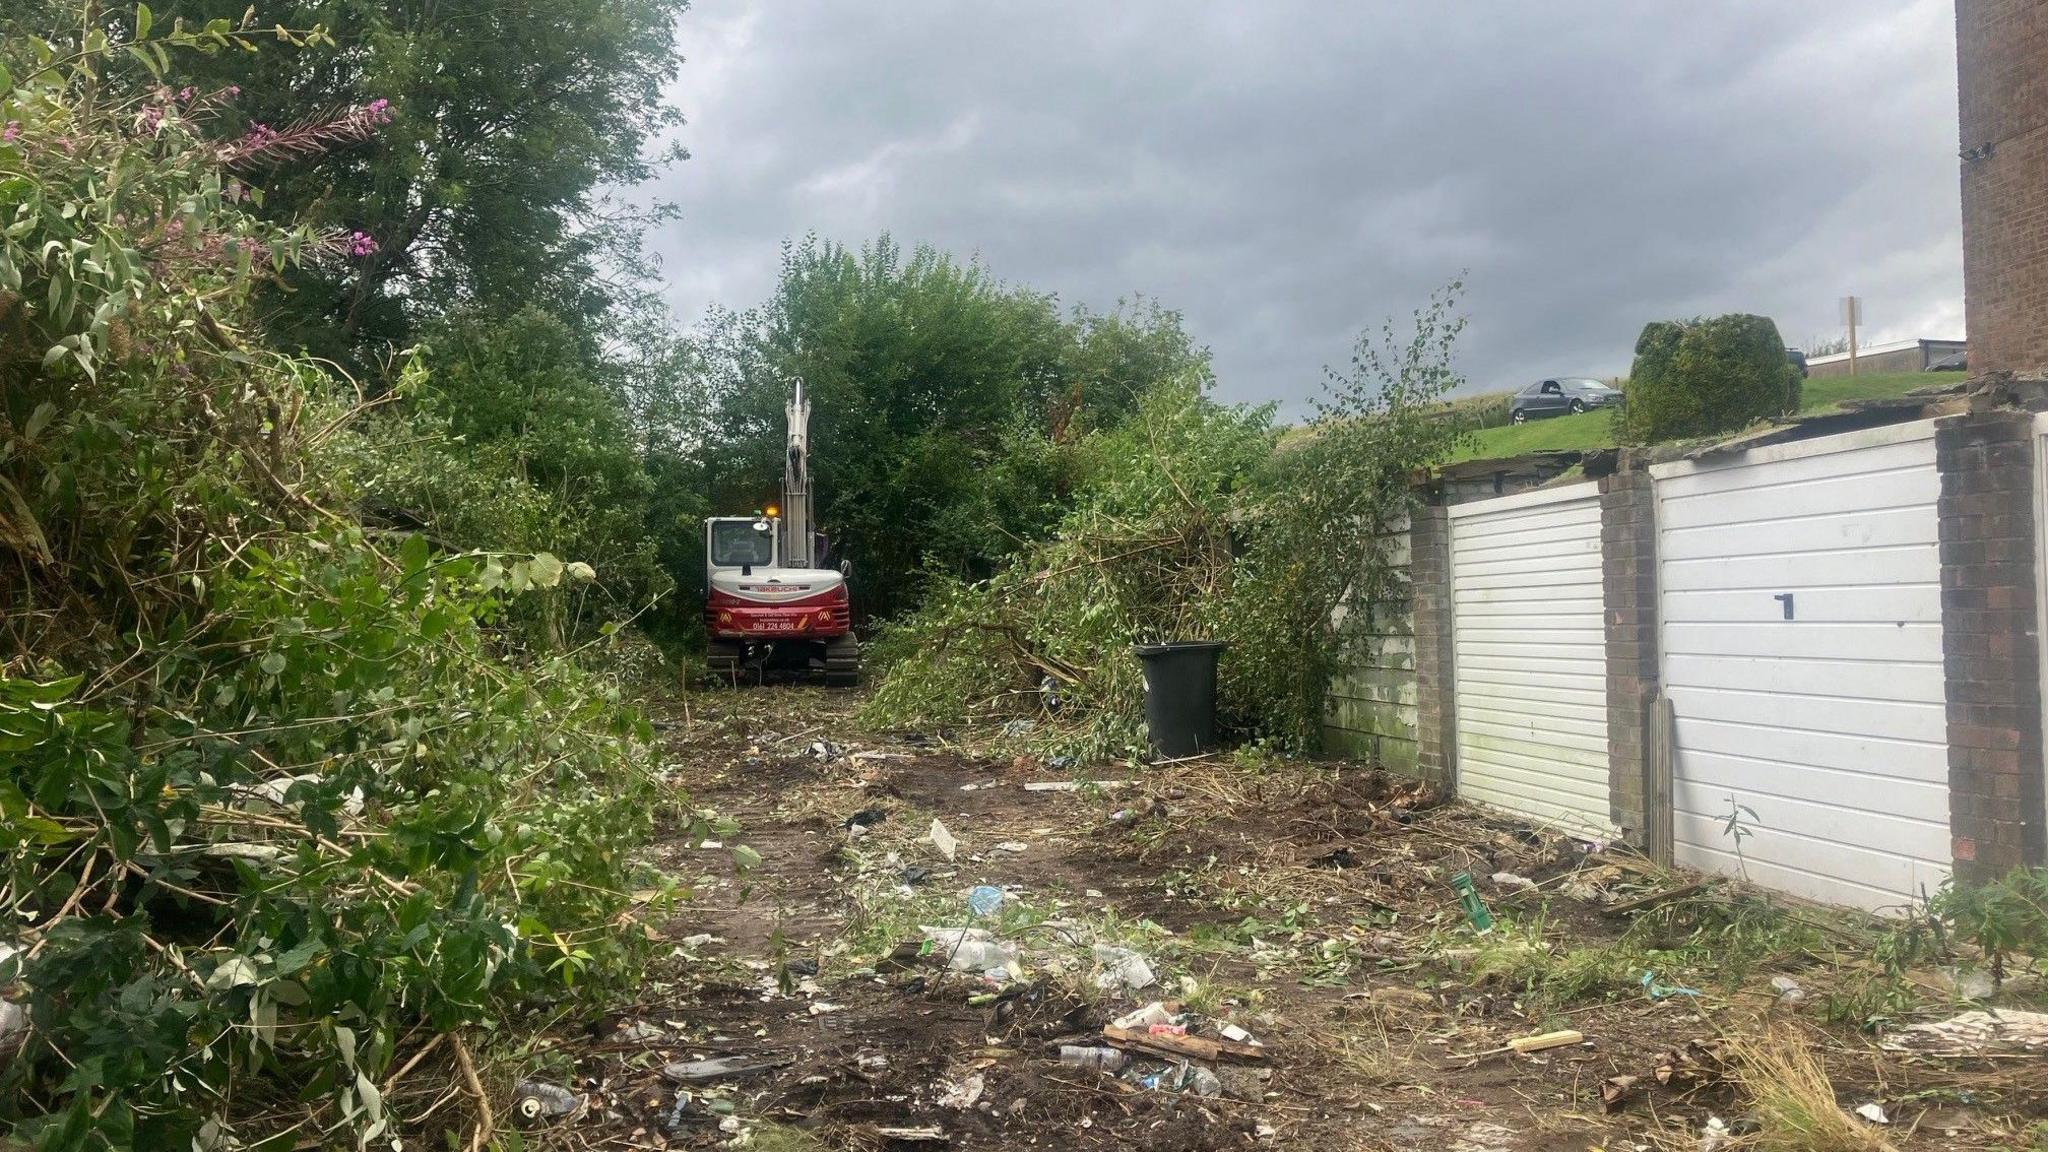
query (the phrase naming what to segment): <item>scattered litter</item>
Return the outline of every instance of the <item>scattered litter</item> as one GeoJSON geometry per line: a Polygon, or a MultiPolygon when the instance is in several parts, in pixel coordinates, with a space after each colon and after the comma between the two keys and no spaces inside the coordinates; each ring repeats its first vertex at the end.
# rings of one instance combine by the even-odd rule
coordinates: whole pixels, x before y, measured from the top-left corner
{"type": "Polygon", "coordinates": [[[1014,738],[1028,735],[1035,727],[1035,721],[1028,718],[1018,718],[1007,721],[1002,725],[1001,734],[1005,737],[1014,738]]]}
{"type": "Polygon", "coordinates": [[[1997,986],[1988,970],[1981,968],[1945,968],[1941,973],[1957,998],[1967,1000],[1987,1000],[1996,993],[1997,986]]]}
{"type": "Polygon", "coordinates": [[[1640,982],[1646,993],[1653,1000],[1660,1000],[1675,996],[1697,997],[1701,995],[1699,990],[1685,986],[1663,985],[1655,981],[1654,972],[1646,970],[1642,976],[1640,982]]]}
{"type": "Polygon", "coordinates": [[[1006,969],[1017,960],[1016,946],[997,939],[985,930],[969,928],[945,929],[947,928],[921,927],[933,955],[944,957],[952,970],[963,972],[985,972],[992,969],[1006,969]]]}
{"type": "Polygon", "coordinates": [[[1164,1024],[1173,1022],[1175,1013],[1162,1002],[1155,1001],[1112,1021],[1116,1027],[1132,1029],[1144,1029],[1156,1024],[1164,1024]]]}
{"type": "Polygon", "coordinates": [[[874,1130],[877,1135],[887,1140],[908,1143],[949,1143],[949,1138],[943,1130],[935,1125],[926,1127],[879,1127],[874,1130]]]}
{"type": "Polygon", "coordinates": [[[1100,890],[1092,888],[1084,890],[1085,899],[1101,899],[1105,898],[1105,894],[1100,890]]]}
{"type": "Polygon", "coordinates": [[[1878,1102],[1870,1102],[1859,1106],[1855,1111],[1856,1115],[1869,1122],[1878,1125],[1888,1125],[1890,1121],[1883,1107],[1878,1102]]]}
{"type": "Polygon", "coordinates": [[[1253,1045],[1259,1045],[1259,1041],[1250,1033],[1238,1025],[1226,1023],[1219,1028],[1219,1034],[1224,1038],[1235,1042],[1253,1045]]]}
{"type": "Polygon", "coordinates": [[[2048,1013],[2002,1010],[1995,1012],[1974,1009],[1944,1021],[1917,1024],[1896,1031],[1881,1046],[1890,1050],[1953,1050],[1962,1055],[1996,1050],[2015,1051],[2039,1051],[2048,1048],[2048,1013]]]}
{"type": "Polygon", "coordinates": [[[999,842],[994,846],[996,850],[1008,853],[1017,854],[1027,852],[1029,847],[1025,842],[1011,841],[999,842]]]}
{"type": "Polygon", "coordinates": [[[930,870],[922,866],[907,866],[903,870],[902,875],[903,883],[913,886],[926,882],[930,876],[930,870]]]}
{"type": "MultiPolygon", "coordinates": [[[[966,792],[974,792],[981,789],[983,785],[976,783],[966,783],[959,786],[959,791],[966,792]]],[[[989,785],[992,789],[996,785],[989,785]]]]}
{"type": "Polygon", "coordinates": [[[1478,893],[1469,873],[1460,873],[1450,878],[1449,884],[1458,894],[1462,908],[1472,928],[1481,933],[1490,931],[1494,925],[1494,920],[1478,893]]]}
{"type": "Polygon", "coordinates": [[[1144,957],[1130,950],[1110,945],[1098,944],[1091,949],[1094,959],[1104,967],[1095,979],[1096,986],[1106,991],[1121,989],[1132,994],[1156,983],[1155,973],[1144,957]]]}
{"type": "Polygon", "coordinates": [[[1339,870],[1357,867],[1359,863],[1350,846],[1341,846],[1333,850],[1319,854],[1311,859],[1308,866],[1314,868],[1339,870]]]}
{"type": "Polygon", "coordinates": [[[1195,1065],[1185,1084],[1198,1095],[1205,1097],[1215,1097],[1221,1095],[1223,1085],[1215,1073],[1208,1068],[1195,1065]]]}
{"type": "Polygon", "coordinates": [[[840,827],[852,831],[857,830],[864,831],[887,819],[886,811],[876,808],[865,808],[854,813],[841,823],[840,827]]]}
{"type": "Polygon", "coordinates": [[[1066,771],[1077,767],[1079,762],[1077,757],[1070,755],[1055,755],[1048,760],[1048,766],[1056,770],[1066,771]]]}
{"type": "Polygon", "coordinates": [[[1639,1077],[1634,1075],[1617,1075],[1603,1080],[1600,1089],[1601,1102],[1603,1111],[1611,1113],[1620,1110],[1626,1103],[1627,1099],[1639,1081],[1639,1077]]]}
{"type": "Polygon", "coordinates": [[[818,741],[810,745],[809,750],[812,757],[822,762],[829,763],[842,758],[845,754],[843,746],[829,741],[818,741]]]}
{"type": "Polygon", "coordinates": [[[1000,909],[1005,899],[1005,894],[1002,889],[987,885],[974,887],[968,897],[968,905],[974,915],[985,918],[995,915],[1000,909]]]}
{"type": "Polygon", "coordinates": [[[643,1020],[635,1020],[621,1026],[613,1036],[614,1041],[620,1043],[648,1043],[664,1039],[669,1034],[659,1026],[643,1020]]]}
{"type": "Polygon", "coordinates": [[[561,1119],[577,1113],[583,1106],[582,1099],[566,1088],[546,1081],[524,1080],[515,1086],[514,1113],[522,1123],[532,1124],[561,1119]]]}
{"type": "Polygon", "coordinates": [[[1728,1145],[1730,1134],[1724,1121],[1716,1116],[1710,1116],[1698,1144],[1698,1152],[1717,1152],[1728,1145]]]}
{"type": "Polygon", "coordinates": [[[1506,871],[1492,873],[1490,880],[1498,886],[1516,890],[1532,890],[1538,887],[1537,882],[1526,877],[1506,871]]]}
{"type": "Polygon", "coordinates": [[[940,1106],[964,1111],[973,1108],[985,1091],[985,1081],[983,1076],[977,1073],[965,1077],[959,1084],[952,1086],[938,1100],[940,1106]]]}
{"type": "Polygon", "coordinates": [[[1771,980],[1772,988],[1778,993],[1778,1001],[1783,1004],[1791,1005],[1802,1001],[1805,996],[1804,990],[1797,981],[1788,976],[1779,975],[1771,980]]]}
{"type": "Polygon", "coordinates": [[[1129,1063],[1129,1054],[1113,1047],[1078,1045],[1061,1045],[1059,1057],[1061,1063],[1070,1067],[1089,1068],[1112,1073],[1119,1071],[1129,1063]]]}
{"type": "Polygon", "coordinates": [[[844,1010],[844,1006],[822,1001],[814,1001],[808,1007],[809,1014],[813,1016],[819,1016],[844,1010]]]}
{"type": "Polygon", "coordinates": [[[857,1065],[861,1070],[871,1072],[886,1070],[889,1066],[889,1060],[885,1054],[877,1053],[862,1054],[857,1057],[857,1065]]]}
{"type": "Polygon", "coordinates": [[[722,938],[710,933],[698,933],[684,938],[680,941],[678,946],[689,952],[694,952],[710,944],[726,942],[722,938]]]}
{"type": "Polygon", "coordinates": [[[1501,1047],[1459,1055],[1454,1059],[1473,1059],[1506,1053],[1527,1054],[1586,1043],[1584,1035],[1577,1030],[1559,1030],[1538,1034],[1514,1038],[1501,1047]]]}
{"type": "Polygon", "coordinates": [[[943,823],[935,818],[932,822],[928,837],[942,856],[949,861],[955,860],[958,843],[943,823]]]}
{"type": "MultiPolygon", "coordinates": [[[[1026,792],[1042,793],[1065,792],[1077,792],[1089,787],[1093,787],[1105,790],[1131,786],[1134,782],[1126,779],[1114,779],[1089,782],[1079,781],[1053,781],[1029,782],[1023,785],[1026,792]]],[[[1060,766],[1055,762],[1054,767],[1060,766]]]]}
{"type": "Polygon", "coordinates": [[[791,1061],[787,1058],[758,1059],[747,1055],[734,1055],[702,1060],[667,1064],[662,1070],[662,1075],[673,1082],[682,1083],[699,1082],[750,1075],[787,1066],[791,1061]]]}
{"type": "Polygon", "coordinates": [[[848,758],[854,762],[862,762],[896,760],[905,760],[912,759],[908,754],[896,753],[877,750],[868,750],[855,753],[848,758]]]}

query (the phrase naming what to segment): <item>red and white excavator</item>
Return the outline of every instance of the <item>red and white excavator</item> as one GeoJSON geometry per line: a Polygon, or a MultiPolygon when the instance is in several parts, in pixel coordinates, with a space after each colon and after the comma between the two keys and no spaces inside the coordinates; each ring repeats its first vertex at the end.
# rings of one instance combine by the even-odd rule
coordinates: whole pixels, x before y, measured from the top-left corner
{"type": "Polygon", "coordinates": [[[825,541],[814,529],[808,458],[809,404],[800,381],[786,407],[788,436],[781,504],[753,517],[712,517],[705,521],[708,663],[711,674],[736,682],[743,669],[760,671],[772,666],[821,673],[828,684],[851,685],[859,681],[859,646],[852,630],[848,584],[849,566],[843,561],[836,570],[822,567],[825,541]]]}

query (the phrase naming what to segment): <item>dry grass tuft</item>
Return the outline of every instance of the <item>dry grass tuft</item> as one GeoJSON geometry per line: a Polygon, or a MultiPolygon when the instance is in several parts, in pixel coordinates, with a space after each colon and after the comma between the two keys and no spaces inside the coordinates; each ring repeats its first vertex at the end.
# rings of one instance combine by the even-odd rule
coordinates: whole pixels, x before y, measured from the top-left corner
{"type": "Polygon", "coordinates": [[[1896,1152],[1877,1130],[1840,1109],[1832,1084],[1803,1032],[1791,1026],[1779,1026],[1759,1035],[1738,1040],[1730,1045],[1730,1065],[1738,1081],[1755,1106],[1762,1126],[1752,1146],[1777,1152],[1896,1152]]]}

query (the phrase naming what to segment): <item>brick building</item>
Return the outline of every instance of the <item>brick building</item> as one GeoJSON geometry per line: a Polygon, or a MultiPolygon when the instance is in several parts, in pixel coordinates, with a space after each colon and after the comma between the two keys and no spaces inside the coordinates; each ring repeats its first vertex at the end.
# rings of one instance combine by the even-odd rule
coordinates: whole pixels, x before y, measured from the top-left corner
{"type": "Polygon", "coordinates": [[[2048,370],[2048,0],[1957,0],[1960,141],[1966,300],[1971,372],[2006,371],[2035,376],[2048,370]]]}

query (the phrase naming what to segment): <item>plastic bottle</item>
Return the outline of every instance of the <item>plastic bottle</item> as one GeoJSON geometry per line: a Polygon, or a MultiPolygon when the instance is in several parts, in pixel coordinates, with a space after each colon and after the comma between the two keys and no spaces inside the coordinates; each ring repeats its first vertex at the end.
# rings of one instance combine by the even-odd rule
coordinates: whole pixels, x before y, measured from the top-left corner
{"type": "Polygon", "coordinates": [[[1062,1045],[1060,1051],[1060,1062],[1066,1066],[1097,1069],[1104,1072],[1113,1073],[1125,1067],[1129,1061],[1128,1054],[1116,1048],[1079,1045],[1062,1045]]]}

